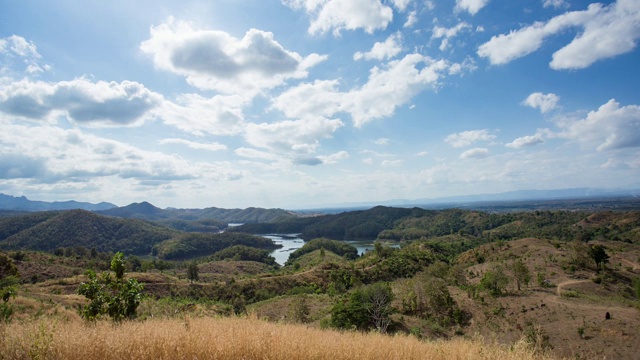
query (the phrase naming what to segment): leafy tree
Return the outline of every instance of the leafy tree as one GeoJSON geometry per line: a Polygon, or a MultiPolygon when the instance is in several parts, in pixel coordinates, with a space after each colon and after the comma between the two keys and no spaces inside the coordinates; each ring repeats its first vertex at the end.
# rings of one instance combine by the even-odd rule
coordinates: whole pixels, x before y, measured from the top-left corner
{"type": "Polygon", "coordinates": [[[526,265],[522,260],[523,259],[519,259],[513,263],[513,268],[512,268],[518,291],[522,290],[521,289],[521,284],[527,286],[531,280],[531,274],[528,267],[526,265]]]}
{"type": "Polygon", "coordinates": [[[16,291],[15,287],[18,282],[18,277],[19,273],[13,262],[9,257],[2,253],[0,253],[0,298],[2,299],[2,303],[0,303],[0,322],[4,322],[8,321],[13,313],[13,308],[8,302],[11,297],[15,297],[16,291]]]}
{"type": "Polygon", "coordinates": [[[187,269],[187,278],[188,278],[190,282],[197,282],[199,279],[198,267],[195,261],[194,261],[189,264],[189,265],[187,269]]]}
{"type": "Polygon", "coordinates": [[[391,321],[390,316],[393,311],[391,304],[393,300],[393,293],[387,283],[377,283],[372,285],[363,287],[353,291],[347,299],[336,304],[331,311],[331,322],[332,326],[343,329],[350,329],[365,330],[373,328],[384,334],[391,321]]]}
{"type": "Polygon", "coordinates": [[[117,252],[111,261],[111,269],[115,274],[115,279],[111,273],[104,273],[99,281],[94,271],[88,269],[87,274],[90,280],[86,283],[81,283],[77,291],[79,295],[84,295],[91,303],[79,307],[79,311],[82,317],[88,320],[95,320],[104,315],[109,316],[112,320],[117,321],[134,318],[142,296],[143,285],[138,283],[135,279],[124,279],[124,272],[125,266],[123,253],[117,252]]]}
{"type": "Polygon", "coordinates": [[[490,269],[486,271],[482,278],[480,282],[480,286],[484,289],[488,291],[493,296],[500,296],[504,294],[507,286],[510,280],[508,276],[506,275],[502,266],[495,266],[490,269]]]}
{"type": "Polygon", "coordinates": [[[609,257],[607,253],[606,252],[604,247],[600,245],[592,245],[589,249],[589,253],[590,257],[594,260],[597,269],[599,269],[603,267],[608,261],[609,257]]]}

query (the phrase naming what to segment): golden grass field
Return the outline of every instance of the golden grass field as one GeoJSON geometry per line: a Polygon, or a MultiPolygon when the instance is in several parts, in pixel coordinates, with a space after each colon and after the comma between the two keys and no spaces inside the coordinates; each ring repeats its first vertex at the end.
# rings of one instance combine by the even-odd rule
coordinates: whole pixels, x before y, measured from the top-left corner
{"type": "Polygon", "coordinates": [[[103,321],[93,324],[78,320],[60,320],[50,319],[30,320],[0,325],[0,359],[235,359],[351,359],[516,359],[520,360],[549,358],[531,351],[523,341],[509,348],[476,340],[455,339],[447,341],[421,341],[408,335],[388,336],[373,333],[341,332],[312,328],[302,325],[288,325],[268,322],[249,317],[234,317],[220,318],[204,317],[177,319],[153,319],[142,322],[136,321],[119,324],[103,321]]]}

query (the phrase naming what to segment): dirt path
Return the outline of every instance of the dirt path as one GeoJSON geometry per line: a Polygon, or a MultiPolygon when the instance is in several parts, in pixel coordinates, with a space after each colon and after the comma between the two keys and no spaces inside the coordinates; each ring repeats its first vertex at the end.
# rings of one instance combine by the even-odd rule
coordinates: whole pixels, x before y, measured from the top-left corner
{"type": "Polygon", "coordinates": [[[560,296],[562,287],[569,285],[574,284],[582,283],[591,281],[592,280],[584,279],[582,280],[568,280],[557,284],[557,295],[560,296]]]}
{"type": "Polygon", "coordinates": [[[626,259],[622,258],[621,257],[621,261],[622,261],[632,266],[633,267],[633,271],[638,270],[640,269],[640,264],[636,263],[626,259]]]}

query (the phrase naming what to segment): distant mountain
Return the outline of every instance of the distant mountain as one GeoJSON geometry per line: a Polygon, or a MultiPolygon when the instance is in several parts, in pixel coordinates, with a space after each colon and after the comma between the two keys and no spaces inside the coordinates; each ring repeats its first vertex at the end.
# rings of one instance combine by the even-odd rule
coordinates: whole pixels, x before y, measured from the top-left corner
{"type": "Polygon", "coordinates": [[[62,210],[68,210],[79,209],[91,211],[104,210],[117,207],[116,205],[107,202],[103,202],[96,204],[85,202],[69,201],[57,202],[31,201],[24,196],[18,197],[2,194],[0,192],[0,210],[27,211],[39,211],[62,210]]]}
{"type": "Polygon", "coordinates": [[[99,252],[120,251],[129,254],[145,255],[150,253],[154,245],[178,235],[180,232],[142,220],[117,218],[99,215],[95,213],[83,210],[38,212],[10,217],[0,218],[0,249],[19,250],[52,251],[61,247],[70,247],[83,246],[87,248],[96,248],[99,252]]]}
{"type": "Polygon", "coordinates": [[[412,207],[416,206],[427,209],[439,209],[455,207],[461,207],[476,208],[476,204],[492,202],[535,201],[560,200],[566,200],[570,199],[581,200],[609,198],[640,198],[640,188],[628,189],[571,188],[572,189],[540,190],[522,190],[491,194],[453,196],[449,197],[411,199],[398,199],[376,202],[365,202],[351,203],[329,204],[308,209],[300,210],[304,212],[337,213],[349,210],[364,210],[378,205],[387,206],[412,207]]]}
{"type": "Polygon", "coordinates": [[[157,221],[171,219],[189,221],[195,221],[207,219],[213,219],[228,223],[255,223],[270,222],[281,219],[296,217],[292,212],[281,209],[269,209],[255,208],[251,207],[246,209],[223,209],[214,207],[202,209],[177,209],[173,208],[163,209],[158,208],[147,202],[135,203],[125,206],[96,212],[99,214],[127,218],[133,218],[157,221]]]}
{"type": "Polygon", "coordinates": [[[117,207],[100,211],[96,211],[100,214],[125,218],[134,218],[152,220],[159,220],[171,217],[171,210],[163,210],[147,202],[143,202],[141,203],[133,203],[123,207],[117,207]]]}

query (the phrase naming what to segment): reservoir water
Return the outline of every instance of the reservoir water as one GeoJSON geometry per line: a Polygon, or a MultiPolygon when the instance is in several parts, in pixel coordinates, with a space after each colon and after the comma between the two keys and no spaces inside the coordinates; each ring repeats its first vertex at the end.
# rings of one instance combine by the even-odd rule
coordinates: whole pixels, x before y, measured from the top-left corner
{"type": "MultiPolygon", "coordinates": [[[[304,245],[304,240],[298,237],[299,234],[271,234],[267,235],[259,235],[271,239],[277,244],[281,244],[283,247],[273,251],[270,255],[273,256],[278,264],[283,265],[289,259],[289,254],[304,245]]],[[[345,242],[350,244],[358,249],[358,255],[361,255],[367,251],[373,250],[374,246],[374,240],[346,240],[345,242]]]]}

